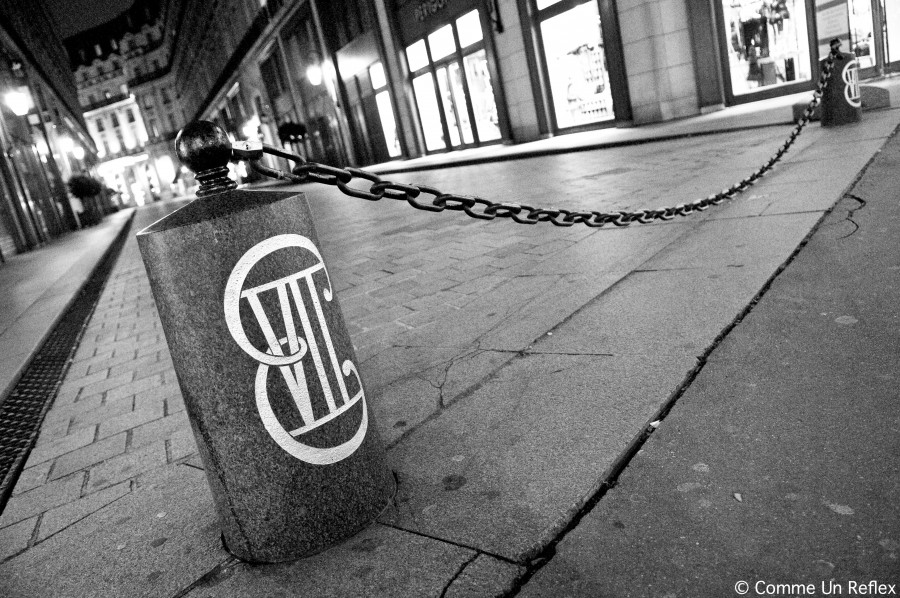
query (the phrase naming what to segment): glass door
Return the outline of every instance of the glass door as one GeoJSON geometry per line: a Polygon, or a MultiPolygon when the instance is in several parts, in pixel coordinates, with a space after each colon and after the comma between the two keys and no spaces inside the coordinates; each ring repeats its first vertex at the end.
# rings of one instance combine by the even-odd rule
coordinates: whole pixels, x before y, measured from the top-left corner
{"type": "Polygon", "coordinates": [[[437,70],[437,77],[444,114],[450,134],[451,146],[456,147],[464,144],[469,145],[474,143],[474,138],[468,112],[469,104],[461,76],[461,70],[457,62],[453,62],[448,65],[437,70]]]}
{"type": "Polygon", "coordinates": [[[499,140],[501,136],[498,114],[483,37],[479,11],[473,10],[434,31],[424,38],[407,47],[406,52],[409,68],[413,76],[412,83],[427,152],[475,146],[499,140]]]}

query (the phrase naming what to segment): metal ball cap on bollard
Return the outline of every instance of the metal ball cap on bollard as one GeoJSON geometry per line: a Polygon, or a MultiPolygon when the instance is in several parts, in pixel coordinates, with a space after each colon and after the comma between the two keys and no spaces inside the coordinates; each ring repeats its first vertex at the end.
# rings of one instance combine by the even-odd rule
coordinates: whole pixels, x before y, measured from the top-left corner
{"type": "MultiPolygon", "coordinates": [[[[842,53],[838,51],[834,58],[831,77],[829,83],[823,92],[821,110],[821,125],[826,126],[842,125],[861,121],[862,107],[859,80],[859,64],[854,53],[842,53]]],[[[840,40],[833,40],[830,45],[839,49],[840,40]]],[[[827,61],[823,60],[820,64],[820,69],[824,68],[827,61]]]]}
{"type": "Polygon", "coordinates": [[[232,145],[216,124],[200,121],[185,128],[175,141],[178,155],[202,183],[197,199],[137,234],[138,241],[186,407],[221,522],[225,545],[233,555],[250,562],[281,562],[316,553],[361,530],[383,511],[394,491],[394,483],[370,410],[369,399],[358,371],[358,364],[332,285],[304,195],[290,192],[237,190],[226,172],[232,145]]]}

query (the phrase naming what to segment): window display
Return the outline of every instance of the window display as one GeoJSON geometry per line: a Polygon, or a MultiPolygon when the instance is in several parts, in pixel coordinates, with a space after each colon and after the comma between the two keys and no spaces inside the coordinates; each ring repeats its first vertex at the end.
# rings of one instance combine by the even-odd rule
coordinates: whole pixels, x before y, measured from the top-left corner
{"type": "Polygon", "coordinates": [[[893,62],[900,61],[900,0],[883,0],[882,4],[882,8],[884,16],[884,23],[886,54],[888,62],[893,62]]]}
{"type": "Polygon", "coordinates": [[[591,0],[541,22],[540,26],[557,127],[564,128],[614,119],[612,99],[597,4],[591,0]]]}
{"type": "Polygon", "coordinates": [[[874,30],[871,0],[850,0],[848,4],[850,24],[851,47],[857,57],[860,68],[875,66],[875,52],[873,34],[874,30]]]}
{"type": "Polygon", "coordinates": [[[731,79],[732,94],[737,95],[751,93],[759,89],[811,80],[807,17],[805,3],[799,0],[723,0],[723,12],[728,40],[727,46],[731,79]]]}

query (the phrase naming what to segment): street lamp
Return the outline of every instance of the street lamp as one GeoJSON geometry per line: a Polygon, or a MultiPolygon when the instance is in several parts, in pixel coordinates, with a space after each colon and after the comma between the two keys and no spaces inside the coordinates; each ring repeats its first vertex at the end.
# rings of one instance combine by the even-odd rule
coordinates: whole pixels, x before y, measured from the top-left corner
{"type": "Polygon", "coordinates": [[[73,157],[77,160],[83,160],[85,156],[85,150],[79,145],[75,145],[71,150],[73,157]]]}
{"type": "Polygon", "coordinates": [[[59,136],[59,146],[64,152],[68,152],[72,153],[75,146],[73,141],[70,137],[66,136],[59,136]]]}
{"type": "Polygon", "coordinates": [[[321,65],[316,63],[309,66],[306,71],[306,75],[307,79],[311,85],[316,86],[322,84],[323,74],[321,65]]]}
{"type": "Polygon", "coordinates": [[[18,116],[26,116],[32,108],[33,103],[29,93],[19,90],[8,91],[4,96],[4,101],[13,113],[18,116]]]}
{"type": "Polygon", "coordinates": [[[259,137],[259,129],[261,122],[258,116],[255,113],[243,126],[241,130],[243,136],[247,139],[257,140],[259,137]]]}

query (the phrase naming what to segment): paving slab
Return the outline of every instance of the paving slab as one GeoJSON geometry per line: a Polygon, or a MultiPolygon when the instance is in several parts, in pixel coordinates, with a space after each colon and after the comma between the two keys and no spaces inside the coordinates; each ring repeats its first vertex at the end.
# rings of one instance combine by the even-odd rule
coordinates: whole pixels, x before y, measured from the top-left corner
{"type": "Polygon", "coordinates": [[[637,271],[684,269],[761,268],[775,269],[784,262],[820,218],[818,213],[799,213],[737,220],[733,219],[704,221],[688,233],[679,238],[677,244],[671,245],[637,267],[637,271]]]}
{"type": "Polygon", "coordinates": [[[466,564],[464,568],[450,584],[443,595],[446,598],[499,598],[509,595],[514,589],[518,580],[525,572],[525,567],[506,562],[484,554],[479,554],[474,560],[466,564]]]}
{"type": "Polygon", "coordinates": [[[173,596],[230,557],[221,547],[219,528],[204,472],[188,466],[172,466],[150,481],[137,492],[130,493],[18,556],[0,565],[0,585],[8,598],[56,597],[173,596]]]}
{"type": "Polygon", "coordinates": [[[465,548],[380,525],[373,525],[349,540],[320,554],[291,563],[271,565],[251,565],[235,562],[219,568],[196,585],[184,598],[245,598],[249,596],[302,596],[312,598],[343,598],[351,596],[364,596],[374,598],[419,598],[423,596],[439,596],[461,568],[476,556],[475,552],[465,548]]]}
{"type": "Polygon", "coordinates": [[[396,507],[387,511],[380,520],[408,530],[471,547],[521,563],[535,556],[596,490],[616,458],[650,422],[664,402],[695,365],[693,358],[655,360],[584,355],[528,355],[509,364],[471,395],[420,428],[388,453],[400,480],[396,507]]]}
{"type": "Polygon", "coordinates": [[[718,269],[681,269],[642,271],[631,274],[598,300],[576,314],[537,343],[529,352],[568,354],[574,353],[648,357],[700,357],[726,327],[730,325],[764,285],[772,273],[772,268],[726,266],[718,269]]]}
{"type": "Polygon", "coordinates": [[[710,355],[707,364],[597,506],[557,545],[554,558],[533,576],[518,596],[692,596],[775,595],[766,584],[800,584],[780,595],[889,595],[900,587],[900,443],[897,392],[900,363],[900,319],[896,308],[900,285],[900,211],[896,191],[900,144],[895,136],[850,193],[855,197],[842,200],[751,311],[710,355]],[[877,593],[865,585],[872,581],[886,585],[877,593]]]}

